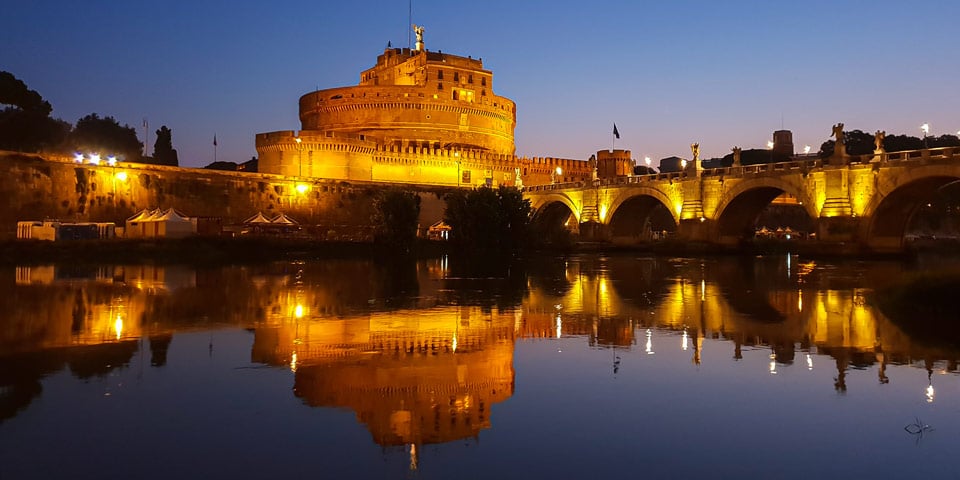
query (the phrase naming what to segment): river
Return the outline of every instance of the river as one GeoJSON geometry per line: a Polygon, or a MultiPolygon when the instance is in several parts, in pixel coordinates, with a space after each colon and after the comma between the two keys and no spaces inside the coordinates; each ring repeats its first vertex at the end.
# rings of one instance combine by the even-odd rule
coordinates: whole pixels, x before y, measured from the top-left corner
{"type": "Polygon", "coordinates": [[[464,265],[447,258],[386,265],[364,260],[293,262],[217,267],[129,265],[72,266],[56,265],[0,268],[0,478],[399,478],[581,478],[598,476],[670,478],[957,477],[960,466],[952,456],[960,426],[960,351],[914,340],[870,302],[873,289],[910,272],[943,266],[942,258],[910,262],[812,261],[785,254],[765,257],[668,258],[631,255],[544,257],[508,265],[464,265]]]}

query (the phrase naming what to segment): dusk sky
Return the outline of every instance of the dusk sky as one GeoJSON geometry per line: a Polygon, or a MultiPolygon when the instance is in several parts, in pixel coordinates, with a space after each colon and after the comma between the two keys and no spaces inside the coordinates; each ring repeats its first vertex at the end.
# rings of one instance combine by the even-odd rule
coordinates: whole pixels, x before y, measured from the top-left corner
{"type": "MultiPolygon", "coordinates": [[[[814,151],[829,137],[833,123],[844,122],[847,128],[920,136],[920,124],[929,123],[932,135],[960,132],[960,64],[958,60],[959,1],[639,1],[493,0],[470,2],[414,0],[412,22],[425,26],[426,49],[480,58],[494,74],[494,92],[517,102],[516,148],[519,155],[585,159],[598,150],[611,148],[614,121],[621,135],[615,147],[632,150],[635,159],[690,155],[689,143],[700,142],[703,158],[726,155],[732,146],[763,149],[775,129],[792,129],[797,151],[810,144],[814,151]]],[[[142,141],[144,116],[149,120],[151,149],[157,127],[168,125],[182,166],[197,167],[213,162],[213,136],[218,136],[218,160],[242,162],[255,155],[255,133],[299,129],[297,98],[311,90],[358,84],[360,72],[372,66],[387,44],[408,45],[408,0],[336,2],[168,1],[36,1],[4,2],[0,35],[0,70],[10,71],[52,104],[54,116],[72,122],[93,111],[136,128],[142,141]]]]}

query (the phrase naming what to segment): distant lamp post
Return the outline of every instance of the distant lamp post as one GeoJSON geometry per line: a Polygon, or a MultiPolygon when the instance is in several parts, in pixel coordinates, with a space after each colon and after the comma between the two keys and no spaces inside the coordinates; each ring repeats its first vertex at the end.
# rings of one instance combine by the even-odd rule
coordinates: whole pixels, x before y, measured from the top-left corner
{"type": "Polygon", "coordinates": [[[89,163],[93,165],[99,165],[101,160],[100,154],[96,153],[91,153],[89,156],[89,163]]]}
{"type": "Polygon", "coordinates": [[[310,186],[308,184],[304,183],[300,183],[296,184],[296,190],[299,194],[303,195],[304,194],[310,190],[310,186]]]}
{"type": "Polygon", "coordinates": [[[85,158],[83,154],[77,151],[74,155],[74,159],[75,163],[79,163],[82,164],[85,158]]]}
{"type": "Polygon", "coordinates": [[[920,129],[923,136],[924,148],[928,148],[927,141],[927,137],[929,133],[930,127],[928,123],[925,123],[920,126],[920,129]]]}
{"type": "Polygon", "coordinates": [[[804,152],[804,154],[809,154],[811,149],[812,148],[808,145],[805,145],[803,150],[804,152]]]}
{"type": "Polygon", "coordinates": [[[772,141],[768,141],[767,144],[767,148],[769,149],[773,149],[774,145],[774,142],[772,141]]]}
{"type": "Polygon", "coordinates": [[[117,161],[116,157],[112,155],[111,155],[107,157],[107,164],[112,167],[116,165],[117,161]]]}
{"type": "Polygon", "coordinates": [[[652,161],[650,157],[649,156],[645,156],[644,158],[644,162],[648,170],[648,171],[644,173],[649,173],[649,169],[650,171],[652,161]]]}
{"type": "Polygon", "coordinates": [[[298,176],[302,178],[302,139],[298,136],[294,138],[298,146],[298,176]]]}
{"type": "Polygon", "coordinates": [[[559,166],[557,166],[555,171],[557,183],[562,183],[562,168],[559,166]]]}

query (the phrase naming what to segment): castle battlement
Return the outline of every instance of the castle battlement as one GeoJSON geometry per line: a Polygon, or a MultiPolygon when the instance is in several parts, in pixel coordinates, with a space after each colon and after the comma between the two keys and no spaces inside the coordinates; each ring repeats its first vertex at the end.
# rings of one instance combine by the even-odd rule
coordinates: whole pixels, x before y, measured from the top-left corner
{"type": "Polygon", "coordinates": [[[288,130],[257,134],[256,139],[260,171],[276,174],[342,180],[461,186],[532,185],[562,181],[577,181],[592,178],[594,166],[588,161],[544,157],[516,157],[514,142],[516,106],[512,100],[494,94],[492,72],[483,68],[483,60],[425,50],[420,29],[416,49],[386,48],[374,66],[361,72],[359,84],[314,91],[301,96],[299,103],[301,131],[288,130]]]}

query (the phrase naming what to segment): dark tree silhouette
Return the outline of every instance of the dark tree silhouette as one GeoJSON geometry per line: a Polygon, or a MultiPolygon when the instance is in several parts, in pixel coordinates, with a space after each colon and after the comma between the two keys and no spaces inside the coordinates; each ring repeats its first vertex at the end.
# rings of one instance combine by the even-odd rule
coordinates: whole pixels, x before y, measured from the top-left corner
{"type": "Polygon", "coordinates": [[[50,104],[41,97],[39,93],[28,88],[24,83],[9,72],[0,71],[0,105],[6,105],[0,112],[0,149],[27,151],[36,151],[44,149],[54,149],[62,145],[71,128],[69,124],[49,116],[52,110],[50,104]]]}
{"type": "Polygon", "coordinates": [[[444,216],[444,221],[451,226],[451,241],[466,251],[507,252],[518,250],[528,245],[530,238],[530,220],[531,208],[529,200],[523,199],[521,192],[517,188],[500,186],[497,190],[485,187],[467,192],[461,191],[448,195],[446,199],[447,205],[444,216]]]}
{"type": "Polygon", "coordinates": [[[421,200],[417,194],[397,188],[393,188],[380,193],[374,202],[375,212],[372,221],[376,225],[375,242],[390,249],[395,253],[409,253],[416,243],[421,200]]]}
{"type": "Polygon", "coordinates": [[[95,112],[78,120],[74,129],[70,136],[70,143],[73,148],[79,151],[87,151],[99,153],[103,155],[115,155],[122,160],[131,161],[140,161],[142,146],[136,135],[135,129],[127,125],[121,126],[114,118],[109,116],[101,118],[95,112]]]}
{"type": "Polygon", "coordinates": [[[178,156],[177,152],[172,145],[172,133],[170,129],[164,125],[159,128],[156,132],[156,141],[154,145],[153,159],[153,163],[161,165],[178,166],[178,156]]]}

